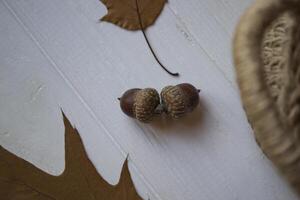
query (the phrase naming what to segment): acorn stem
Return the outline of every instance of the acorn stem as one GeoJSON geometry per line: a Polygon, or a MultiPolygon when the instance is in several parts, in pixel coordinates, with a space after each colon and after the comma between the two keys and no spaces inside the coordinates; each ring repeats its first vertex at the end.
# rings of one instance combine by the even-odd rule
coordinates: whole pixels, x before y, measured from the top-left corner
{"type": "Polygon", "coordinates": [[[160,104],[156,107],[155,112],[155,114],[161,114],[165,112],[164,106],[161,104],[160,104]]]}
{"type": "Polygon", "coordinates": [[[144,37],[147,44],[153,56],[159,65],[169,74],[173,76],[179,76],[179,73],[174,73],[169,71],[159,60],[150,44],[150,43],[147,37],[143,27],[141,18],[138,4],[138,0],[136,0],[136,6],[138,18],[139,24],[144,37]]]}

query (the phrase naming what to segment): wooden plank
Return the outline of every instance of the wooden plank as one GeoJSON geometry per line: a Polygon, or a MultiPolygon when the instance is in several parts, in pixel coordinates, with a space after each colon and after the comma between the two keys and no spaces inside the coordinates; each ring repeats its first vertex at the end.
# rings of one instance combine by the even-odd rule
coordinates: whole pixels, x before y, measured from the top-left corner
{"type": "MultiPolygon", "coordinates": [[[[238,13],[231,13],[239,10],[237,5],[216,0],[207,2],[193,1],[189,4],[174,0],[169,3],[155,25],[147,30],[150,41],[163,62],[173,70],[181,73],[180,78],[173,78],[164,73],[155,62],[150,53],[140,32],[130,32],[107,23],[98,23],[98,19],[107,11],[97,0],[88,1],[80,0],[53,1],[31,0],[2,0],[0,6],[7,16],[0,19],[5,28],[1,29],[5,36],[0,39],[1,50],[8,45],[20,48],[19,54],[25,54],[37,64],[19,63],[16,72],[23,64],[31,75],[40,76],[54,98],[43,104],[57,111],[56,102],[60,105],[72,122],[78,129],[82,137],[89,156],[101,174],[111,183],[116,183],[125,157],[129,152],[131,173],[138,189],[144,198],[159,199],[296,199],[262,154],[255,142],[250,128],[245,117],[234,82],[232,67],[230,63],[230,45],[231,33],[238,13]],[[165,122],[157,121],[148,125],[138,123],[124,116],[120,111],[117,99],[126,89],[133,87],[153,87],[160,89],[166,85],[189,82],[201,88],[202,108],[181,122],[165,122]],[[10,25],[14,28],[10,31],[23,43],[6,39],[11,33],[5,31],[10,25]],[[235,19],[223,18],[227,15],[235,19]]],[[[62,117],[57,114],[53,117],[43,115],[43,120],[52,120],[52,124],[62,117]]],[[[0,63],[11,74],[10,67],[15,65],[0,59],[0,63]]],[[[9,53],[1,52],[0,57],[10,56],[14,60],[14,51],[12,47],[9,53]]],[[[4,100],[1,105],[11,104],[13,101],[4,100]]],[[[14,103],[20,103],[25,100],[17,99],[14,103]]],[[[39,167],[38,161],[32,157],[31,162],[36,162],[39,167]]],[[[61,142],[63,133],[59,130],[61,142]]],[[[19,77],[27,78],[20,72],[19,77]]]]}

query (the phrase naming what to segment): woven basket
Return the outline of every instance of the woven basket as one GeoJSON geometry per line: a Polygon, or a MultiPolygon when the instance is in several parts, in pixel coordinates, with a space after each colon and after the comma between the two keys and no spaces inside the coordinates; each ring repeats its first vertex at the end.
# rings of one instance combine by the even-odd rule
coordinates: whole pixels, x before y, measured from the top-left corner
{"type": "Polygon", "coordinates": [[[300,0],[257,0],[252,7],[250,7],[242,17],[236,31],[234,42],[234,59],[242,100],[249,120],[254,130],[256,139],[264,152],[291,184],[300,195],[300,85],[300,0]]]}

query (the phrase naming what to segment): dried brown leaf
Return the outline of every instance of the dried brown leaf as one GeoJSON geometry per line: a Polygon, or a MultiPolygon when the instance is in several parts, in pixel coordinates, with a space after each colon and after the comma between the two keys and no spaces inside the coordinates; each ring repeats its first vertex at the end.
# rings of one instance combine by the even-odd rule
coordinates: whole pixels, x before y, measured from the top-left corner
{"type": "Polygon", "coordinates": [[[101,21],[106,21],[117,25],[123,28],[130,30],[137,30],[141,29],[138,12],[139,11],[141,23],[143,28],[144,29],[153,24],[161,12],[163,8],[166,1],[164,0],[99,0],[104,3],[108,10],[108,12],[105,16],[101,18],[101,21]],[[138,10],[136,5],[136,4],[138,4],[138,10]]]}
{"type": "Polygon", "coordinates": [[[45,173],[26,161],[9,152],[0,146],[0,199],[11,200],[30,200],[84,200],[141,200],[134,187],[128,168],[127,161],[125,163],[123,167],[119,183],[115,186],[110,185],[100,176],[91,162],[88,158],[79,135],[76,129],[73,129],[66,117],[64,117],[65,129],[65,143],[66,165],[65,171],[59,176],[53,176],[45,173]]]}

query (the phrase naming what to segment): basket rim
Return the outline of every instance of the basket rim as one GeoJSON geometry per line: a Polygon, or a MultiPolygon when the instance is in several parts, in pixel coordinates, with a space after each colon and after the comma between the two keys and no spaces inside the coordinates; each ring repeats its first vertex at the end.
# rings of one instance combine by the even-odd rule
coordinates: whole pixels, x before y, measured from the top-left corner
{"type": "MultiPolygon", "coordinates": [[[[272,23],[272,21],[288,10],[293,11],[300,8],[300,0],[257,0],[245,13],[242,17],[236,29],[233,46],[233,51],[234,63],[236,70],[237,81],[240,89],[241,98],[250,123],[254,129],[254,133],[263,151],[269,158],[288,179],[293,184],[299,184],[300,179],[295,181],[292,177],[295,169],[299,174],[299,166],[290,168],[291,162],[286,158],[288,153],[290,157],[300,155],[300,142],[293,139],[291,135],[287,134],[283,124],[279,116],[279,112],[276,105],[267,88],[267,85],[263,76],[262,60],[261,55],[261,45],[265,29],[272,23]]],[[[300,194],[299,185],[296,189],[300,194]]]]}

